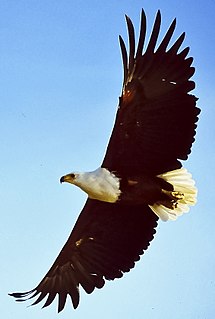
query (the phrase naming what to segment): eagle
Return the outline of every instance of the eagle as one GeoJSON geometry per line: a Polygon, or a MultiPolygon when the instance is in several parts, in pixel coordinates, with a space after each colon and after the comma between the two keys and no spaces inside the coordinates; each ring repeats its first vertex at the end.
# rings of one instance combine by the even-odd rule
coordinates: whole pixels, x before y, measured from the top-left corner
{"type": "Polygon", "coordinates": [[[181,161],[187,159],[194,141],[198,118],[200,111],[196,104],[197,98],[189,92],[195,88],[195,83],[190,79],[196,70],[191,66],[194,58],[188,57],[189,47],[181,48],[186,33],[181,34],[175,42],[171,40],[176,27],[176,19],[173,20],[161,41],[158,41],[161,24],[161,12],[157,11],[151,34],[146,45],[146,15],[142,8],[139,35],[137,45],[135,43],[135,33],[133,24],[130,18],[126,15],[126,21],[128,32],[128,50],[121,36],[119,38],[123,64],[124,76],[121,95],[119,100],[114,127],[109,141],[104,159],[100,167],[91,172],[73,172],[60,177],[60,183],[67,182],[77,186],[87,193],[88,197],[67,241],[50,269],[38,285],[30,291],[9,294],[21,302],[35,297],[33,306],[44,300],[43,308],[49,306],[58,294],[58,312],[62,311],[65,306],[67,297],[70,296],[74,308],[78,307],[80,299],[80,286],[90,295],[96,288],[102,288],[107,280],[112,280],[122,277],[124,273],[129,272],[147,249],[155,234],[159,219],[164,221],[173,220],[184,213],[189,211],[190,206],[196,204],[197,189],[190,173],[182,166],[181,161]]]}

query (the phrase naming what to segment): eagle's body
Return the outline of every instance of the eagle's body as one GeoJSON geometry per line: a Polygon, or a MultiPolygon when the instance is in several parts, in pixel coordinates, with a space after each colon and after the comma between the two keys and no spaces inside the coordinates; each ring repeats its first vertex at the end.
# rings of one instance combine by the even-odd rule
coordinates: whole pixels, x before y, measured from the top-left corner
{"type": "Polygon", "coordinates": [[[90,293],[96,288],[102,288],[106,279],[111,280],[122,277],[124,272],[128,272],[148,247],[154,236],[159,216],[162,220],[175,219],[180,215],[189,210],[189,206],[195,204],[197,192],[191,176],[182,166],[180,160],[186,160],[190,152],[194,139],[199,110],[196,106],[196,97],[188,93],[195,87],[194,81],[189,81],[195,70],[191,66],[193,58],[188,57],[189,47],[179,51],[184,39],[184,33],[170,46],[170,42],[177,21],[173,21],[160,44],[156,45],[161,23],[160,11],[157,13],[151,36],[144,52],[143,52],[146,30],[146,17],[142,10],[140,34],[136,51],[133,25],[130,19],[126,16],[129,38],[129,55],[121,36],[120,40],[124,69],[124,80],[115,123],[103,162],[96,171],[85,173],[71,173],[61,177],[61,182],[67,182],[77,185],[89,195],[84,208],[80,214],[68,240],[53,265],[37,287],[28,292],[10,294],[21,301],[38,296],[33,304],[37,304],[47,296],[44,307],[49,306],[58,294],[58,312],[64,308],[67,296],[70,295],[75,309],[79,303],[79,290],[80,284],[86,292],[90,293]]]}
{"type": "Polygon", "coordinates": [[[196,201],[197,190],[192,179],[192,176],[183,168],[172,171],[156,176],[143,175],[129,176],[127,175],[121,176],[115,172],[111,172],[105,168],[100,167],[96,170],[91,172],[77,173],[72,173],[65,176],[61,177],[61,182],[67,182],[77,186],[87,193],[89,198],[92,199],[110,203],[116,203],[120,205],[139,205],[148,204],[157,216],[164,220],[175,219],[184,212],[189,211],[189,205],[194,205],[196,201]]]}

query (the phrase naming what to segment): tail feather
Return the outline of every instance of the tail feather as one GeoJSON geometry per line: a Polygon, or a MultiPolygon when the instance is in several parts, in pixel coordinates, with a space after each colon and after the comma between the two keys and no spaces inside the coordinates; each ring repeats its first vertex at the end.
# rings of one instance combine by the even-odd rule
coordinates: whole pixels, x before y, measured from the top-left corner
{"type": "Polygon", "coordinates": [[[191,206],[195,205],[197,200],[197,188],[195,187],[195,183],[193,179],[191,174],[184,168],[180,168],[175,170],[158,175],[158,177],[163,179],[169,183],[174,186],[174,191],[183,193],[183,198],[177,201],[177,206],[172,209],[165,206],[161,204],[157,203],[149,206],[155,214],[164,221],[171,220],[175,220],[181,215],[188,212],[191,206]]]}

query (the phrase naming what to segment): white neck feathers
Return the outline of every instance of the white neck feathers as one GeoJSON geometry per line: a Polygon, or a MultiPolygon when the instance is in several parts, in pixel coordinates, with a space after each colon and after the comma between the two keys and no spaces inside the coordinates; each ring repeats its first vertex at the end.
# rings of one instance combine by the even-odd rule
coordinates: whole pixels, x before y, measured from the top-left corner
{"type": "Polygon", "coordinates": [[[110,172],[105,168],[100,167],[94,171],[90,172],[81,173],[77,173],[74,182],[74,184],[81,188],[84,191],[88,194],[89,198],[96,199],[102,201],[113,203],[117,201],[121,192],[120,189],[120,179],[112,173],[110,172]]]}

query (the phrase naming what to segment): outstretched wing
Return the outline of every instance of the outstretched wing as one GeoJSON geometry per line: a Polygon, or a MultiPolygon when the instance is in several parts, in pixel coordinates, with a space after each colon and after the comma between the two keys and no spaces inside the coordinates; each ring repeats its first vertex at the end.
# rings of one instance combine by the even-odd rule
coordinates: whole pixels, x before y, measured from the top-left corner
{"type": "Polygon", "coordinates": [[[157,14],[149,42],[144,53],[143,50],[146,34],[146,19],[143,9],[142,11],[140,33],[137,49],[135,54],[135,41],[134,28],[130,19],[126,15],[129,39],[129,53],[128,55],[124,42],[120,36],[120,41],[124,70],[124,77],[122,95],[119,100],[119,106],[113,131],[102,166],[122,174],[160,174],[167,171],[181,167],[179,160],[185,160],[190,152],[191,146],[194,140],[197,117],[199,110],[196,106],[196,97],[188,93],[195,87],[195,83],[189,80],[194,73],[194,69],[191,65],[194,58],[187,57],[189,51],[188,47],[179,52],[185,36],[184,32],[170,47],[171,39],[175,29],[176,24],[176,20],[173,21],[160,44],[161,45],[157,45],[161,22],[160,10],[157,14]]]}
{"type": "Polygon", "coordinates": [[[88,199],[68,240],[51,268],[36,288],[28,292],[11,294],[19,301],[23,301],[38,296],[33,305],[38,303],[47,297],[43,307],[49,306],[58,294],[58,309],[59,313],[64,307],[69,294],[75,309],[79,303],[79,288],[81,285],[87,293],[92,293],[95,288],[102,288],[105,282],[104,279],[111,280],[122,277],[124,272],[130,271],[143,253],[147,248],[154,235],[157,224],[157,216],[151,212],[148,206],[127,206],[121,207],[117,204],[112,204],[88,199]]]}

